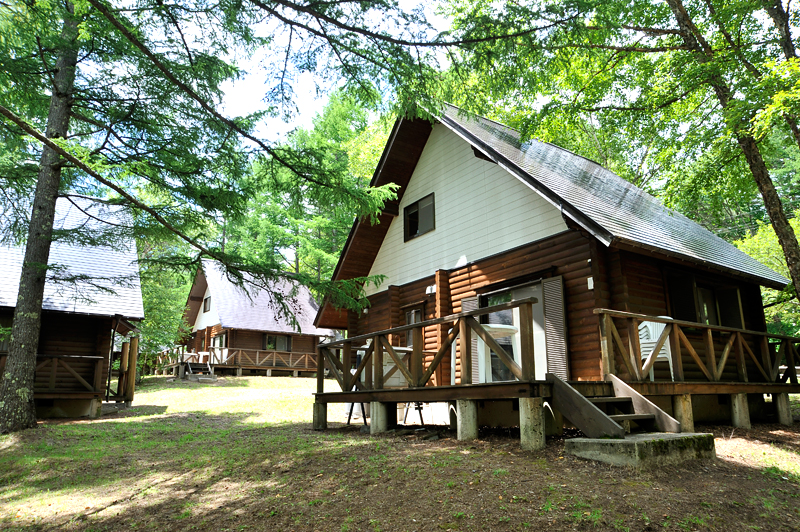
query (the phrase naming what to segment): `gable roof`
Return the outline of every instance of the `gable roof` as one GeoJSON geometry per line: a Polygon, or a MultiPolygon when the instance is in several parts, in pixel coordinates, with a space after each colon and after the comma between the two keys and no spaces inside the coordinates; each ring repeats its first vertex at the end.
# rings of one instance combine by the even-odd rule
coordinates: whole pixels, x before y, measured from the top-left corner
{"type": "MultiPolygon", "coordinates": [[[[60,283],[51,278],[46,282],[42,310],[102,316],[120,315],[129,319],[143,319],[144,315],[135,242],[132,236],[127,236],[115,227],[120,224],[127,225],[127,220],[118,207],[111,206],[86,198],[59,198],[56,203],[55,228],[68,230],[113,231],[117,234],[113,245],[103,246],[56,242],[51,245],[49,265],[60,267],[55,272],[56,277],[83,276],[73,283],[60,283]]],[[[0,307],[15,307],[24,255],[24,246],[0,245],[0,307]]]]}
{"type": "MultiPolygon", "coordinates": [[[[765,286],[780,288],[788,284],[788,280],[683,215],[665,207],[656,199],[595,162],[554,145],[533,140],[522,142],[519,133],[513,129],[488,119],[467,113],[452,105],[446,105],[437,122],[466,141],[483,157],[496,163],[559,209],[563,214],[607,246],[637,248],[683,260],[749,279],[765,286]]],[[[383,232],[356,219],[334,274],[336,280],[368,275],[391,220],[382,218],[383,232]]],[[[414,167],[428,139],[432,124],[421,120],[399,119],[372,180],[372,185],[394,182],[400,185],[397,203],[401,198],[415,168],[401,168],[384,165],[384,161],[392,161],[396,151],[409,149],[395,143],[395,137],[402,137],[404,132],[427,127],[427,134],[411,134],[416,156],[414,167]]],[[[316,322],[346,327],[346,316],[325,304],[316,322]]]]}
{"type": "Polygon", "coordinates": [[[220,324],[223,329],[238,329],[268,332],[298,333],[322,336],[333,336],[333,330],[315,328],[313,321],[319,307],[310,292],[305,286],[285,280],[276,280],[266,289],[250,284],[246,290],[231,281],[220,264],[212,260],[204,259],[191,289],[185,313],[187,320],[191,325],[195,322],[207,288],[220,320],[220,324]],[[282,315],[273,294],[277,292],[282,295],[294,316],[300,331],[294,328],[289,318],[282,315]]]}

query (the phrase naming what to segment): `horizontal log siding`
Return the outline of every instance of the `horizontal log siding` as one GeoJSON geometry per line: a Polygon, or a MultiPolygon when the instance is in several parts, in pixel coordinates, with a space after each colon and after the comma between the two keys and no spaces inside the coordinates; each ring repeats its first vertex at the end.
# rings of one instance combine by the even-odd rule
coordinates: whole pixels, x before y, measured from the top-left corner
{"type": "MultiPolygon", "coordinates": [[[[73,356],[98,356],[103,357],[102,375],[107,375],[108,367],[108,358],[111,340],[112,318],[98,317],[49,312],[43,312],[39,346],[37,352],[41,354],[73,356]]],[[[88,391],[66,369],[59,365],[56,375],[56,388],[74,391],[88,391]]],[[[90,384],[94,384],[94,362],[65,360],[66,363],[90,384]]],[[[51,365],[36,372],[35,388],[49,388],[51,365]]],[[[39,359],[40,362],[46,359],[39,359]]]]}
{"type": "MultiPolygon", "coordinates": [[[[450,275],[450,288],[453,312],[461,312],[461,299],[475,296],[478,290],[485,286],[555,267],[554,275],[563,275],[568,339],[568,352],[571,378],[577,380],[593,380],[601,378],[600,365],[598,319],[593,313],[595,306],[595,294],[588,289],[588,279],[592,274],[590,239],[575,231],[569,231],[515,250],[477,262],[464,268],[452,271],[450,275]]],[[[456,377],[460,383],[460,365],[457,364],[456,377]]]]}

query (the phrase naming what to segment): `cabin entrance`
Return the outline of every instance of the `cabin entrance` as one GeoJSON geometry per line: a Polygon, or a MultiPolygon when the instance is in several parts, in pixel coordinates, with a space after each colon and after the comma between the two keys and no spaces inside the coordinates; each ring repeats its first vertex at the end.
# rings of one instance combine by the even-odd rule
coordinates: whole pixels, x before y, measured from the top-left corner
{"type": "MultiPolygon", "coordinates": [[[[497,291],[482,295],[479,302],[481,308],[534,297],[538,301],[532,305],[533,316],[534,376],[535,380],[545,380],[546,373],[551,372],[567,379],[566,340],[566,331],[564,313],[562,277],[558,276],[527,284],[497,291]]],[[[521,328],[519,306],[481,316],[481,323],[507,353],[513,356],[516,363],[521,366],[520,332],[521,328]]],[[[478,372],[478,382],[483,383],[514,381],[512,372],[482,340],[478,339],[476,353],[478,372]]]]}

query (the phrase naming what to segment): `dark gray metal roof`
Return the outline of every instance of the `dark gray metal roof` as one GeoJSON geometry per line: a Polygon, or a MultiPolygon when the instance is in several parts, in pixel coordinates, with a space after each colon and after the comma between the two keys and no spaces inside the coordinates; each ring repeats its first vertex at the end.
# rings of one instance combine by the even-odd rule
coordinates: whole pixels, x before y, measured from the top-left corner
{"type": "MultiPolygon", "coordinates": [[[[84,246],[56,241],[51,246],[49,265],[59,267],[55,272],[57,277],[86,276],[73,283],[60,283],[50,279],[46,282],[42,309],[46,310],[105,316],[121,315],[130,319],[143,319],[144,315],[135,242],[133,238],[116,229],[116,225],[127,222],[117,208],[83,198],[71,198],[80,208],[65,198],[59,198],[56,206],[55,227],[60,229],[101,230],[111,228],[117,233],[113,246],[84,246]]],[[[25,247],[0,245],[0,306],[15,307],[25,247]]]]}
{"type": "Polygon", "coordinates": [[[202,264],[209,291],[220,319],[220,323],[223,328],[243,329],[270,332],[301,333],[322,336],[333,336],[333,330],[315,328],[313,321],[319,307],[308,289],[304,286],[285,280],[274,280],[267,289],[251,284],[247,285],[247,290],[229,280],[222,267],[216,261],[205,259],[202,264]],[[277,292],[283,296],[298,325],[299,330],[293,327],[288,316],[283,315],[274,295],[277,292]]]}
{"type": "Polygon", "coordinates": [[[665,253],[688,260],[739,272],[769,285],[787,285],[789,280],[757,261],[683,215],[664,206],[656,199],[595,162],[553,145],[533,140],[521,142],[519,133],[511,128],[487,119],[467,114],[456,107],[448,105],[440,118],[441,122],[514,175],[528,184],[580,225],[607,245],[623,243],[665,253]]]}

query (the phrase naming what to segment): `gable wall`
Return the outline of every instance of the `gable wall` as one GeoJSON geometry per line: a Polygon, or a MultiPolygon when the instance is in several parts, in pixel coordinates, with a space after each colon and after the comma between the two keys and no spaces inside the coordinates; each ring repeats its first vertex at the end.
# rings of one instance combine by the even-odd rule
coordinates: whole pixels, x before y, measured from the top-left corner
{"type": "Polygon", "coordinates": [[[370,275],[386,275],[387,279],[380,288],[367,287],[368,294],[375,294],[392,285],[399,286],[434,274],[435,270],[455,268],[561,232],[567,229],[559,211],[517,179],[495,164],[476,157],[470,145],[444,126],[436,124],[400,202],[400,215],[394,218],[370,271],[370,275]],[[403,208],[431,193],[435,193],[435,230],[404,243],[403,208]]]}
{"type": "MultiPolygon", "coordinates": [[[[211,297],[209,312],[204,312],[203,301],[201,301],[195,322],[191,332],[194,332],[215,325],[220,324],[220,319],[216,307],[216,302],[214,297],[211,297]]],[[[202,300],[211,296],[210,288],[207,287],[202,300]]]]}

